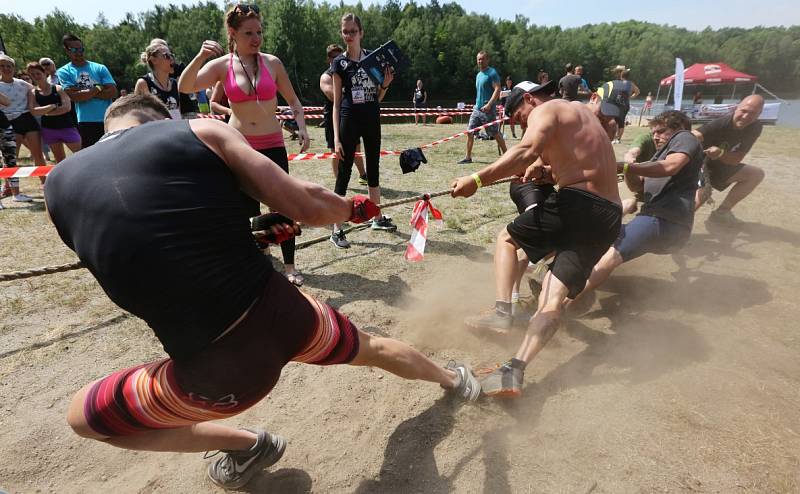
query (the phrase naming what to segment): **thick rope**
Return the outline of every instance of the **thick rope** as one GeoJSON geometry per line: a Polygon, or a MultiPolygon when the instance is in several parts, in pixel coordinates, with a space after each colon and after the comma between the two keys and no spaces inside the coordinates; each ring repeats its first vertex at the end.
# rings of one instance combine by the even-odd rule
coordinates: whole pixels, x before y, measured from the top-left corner
{"type": "MultiPolygon", "coordinates": [[[[0,273],[0,282],[16,280],[63,272],[80,269],[86,267],[79,261],[76,262],[54,266],[36,268],[28,270],[5,273],[0,273]]],[[[387,208],[450,194],[452,189],[448,189],[429,194],[424,194],[404,199],[393,201],[378,205],[382,209],[387,208]]],[[[324,235],[307,241],[296,243],[296,250],[302,249],[325,241],[329,239],[331,235],[324,235]]],[[[361,230],[370,227],[369,223],[365,223],[350,227],[344,230],[345,233],[361,230]]],[[[513,181],[517,177],[510,177],[492,183],[485,186],[490,186],[513,181]]]]}

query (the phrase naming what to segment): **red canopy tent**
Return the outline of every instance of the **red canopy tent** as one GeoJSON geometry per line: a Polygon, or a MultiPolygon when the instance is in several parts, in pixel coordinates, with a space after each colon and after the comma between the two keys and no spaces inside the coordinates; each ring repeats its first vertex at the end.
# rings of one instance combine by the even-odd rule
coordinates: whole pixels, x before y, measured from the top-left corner
{"type": "MultiPolygon", "coordinates": [[[[720,84],[743,83],[754,83],[759,79],[755,76],[743,73],[735,70],[726,64],[722,63],[696,63],[684,70],[684,84],[720,84]]],[[[660,86],[669,86],[673,84],[676,75],[673,74],[661,80],[660,86]]]]}

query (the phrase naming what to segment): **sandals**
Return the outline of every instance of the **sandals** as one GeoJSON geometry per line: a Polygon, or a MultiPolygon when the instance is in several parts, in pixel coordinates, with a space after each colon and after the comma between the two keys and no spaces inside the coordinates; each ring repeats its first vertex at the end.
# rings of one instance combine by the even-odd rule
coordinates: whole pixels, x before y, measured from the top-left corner
{"type": "Polygon", "coordinates": [[[287,280],[294,285],[298,287],[303,286],[304,282],[304,278],[302,274],[298,271],[294,271],[290,273],[285,273],[287,280]]]}

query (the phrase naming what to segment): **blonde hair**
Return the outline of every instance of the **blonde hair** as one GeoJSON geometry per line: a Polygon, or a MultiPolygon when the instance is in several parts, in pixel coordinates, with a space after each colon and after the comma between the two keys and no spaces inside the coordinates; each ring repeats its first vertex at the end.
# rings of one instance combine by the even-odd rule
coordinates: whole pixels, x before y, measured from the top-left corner
{"type": "Polygon", "coordinates": [[[160,50],[167,49],[165,50],[169,51],[169,47],[166,41],[158,38],[153,38],[140,56],[140,61],[142,64],[147,66],[151,69],[153,68],[151,63],[150,58],[158,54],[160,50]]]}
{"type": "MultiPolygon", "coordinates": [[[[230,29],[237,30],[246,19],[254,18],[261,22],[261,17],[259,13],[249,7],[252,6],[238,4],[226,13],[225,20],[225,27],[230,29]],[[246,7],[246,14],[243,10],[243,7],[246,7]]],[[[233,35],[228,30],[228,48],[229,52],[233,53],[236,47],[233,35]]]]}

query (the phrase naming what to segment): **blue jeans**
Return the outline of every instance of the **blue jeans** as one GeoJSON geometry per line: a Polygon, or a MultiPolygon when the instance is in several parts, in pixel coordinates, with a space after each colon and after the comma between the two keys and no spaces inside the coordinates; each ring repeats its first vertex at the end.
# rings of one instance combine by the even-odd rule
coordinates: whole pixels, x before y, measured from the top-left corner
{"type": "Polygon", "coordinates": [[[624,262],[629,261],[647,253],[668,254],[682,248],[686,243],[691,233],[691,227],[671,222],[654,216],[639,215],[627,224],[623,225],[619,236],[614,245],[615,249],[619,252],[624,262]]]}

